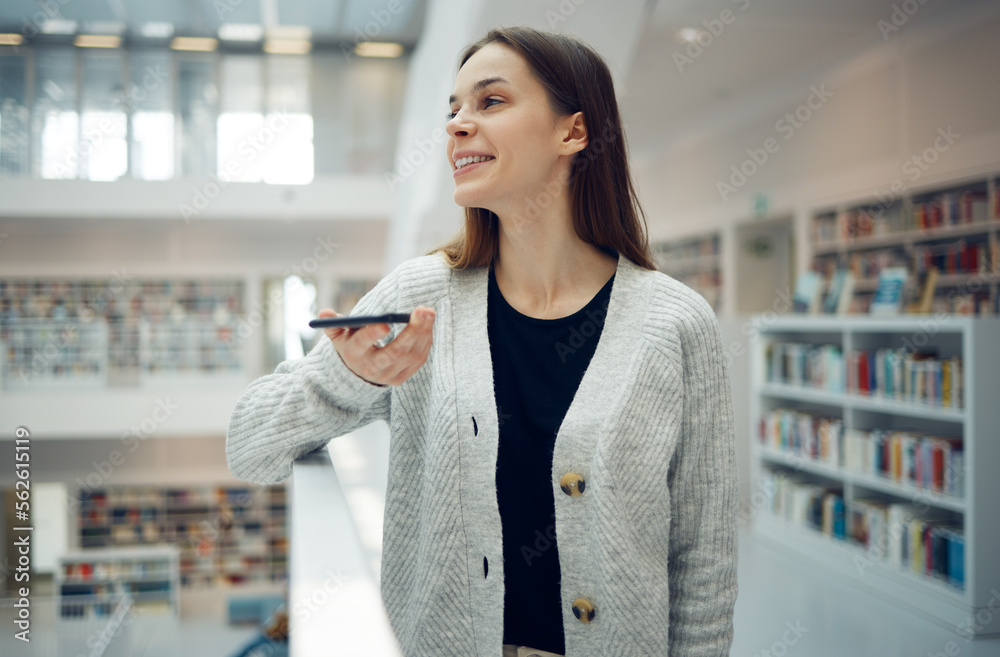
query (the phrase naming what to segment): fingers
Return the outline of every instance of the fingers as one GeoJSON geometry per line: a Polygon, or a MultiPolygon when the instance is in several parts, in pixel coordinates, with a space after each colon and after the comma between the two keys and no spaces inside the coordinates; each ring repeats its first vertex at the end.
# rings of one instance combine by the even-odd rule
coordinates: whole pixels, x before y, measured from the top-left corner
{"type": "MultiPolygon", "coordinates": [[[[431,347],[435,314],[432,308],[420,306],[411,313],[411,320],[403,331],[387,346],[379,347],[375,343],[390,332],[390,327],[384,323],[368,325],[360,328],[330,328],[324,330],[343,360],[352,371],[370,382],[382,385],[398,385],[410,378],[426,361],[431,347]]],[[[318,317],[335,317],[340,315],[330,309],[324,309],[319,312],[318,317]]]]}
{"type": "MultiPolygon", "coordinates": [[[[332,341],[346,332],[346,329],[342,327],[333,327],[329,328],[325,328],[324,331],[328,338],[332,341]]],[[[337,312],[328,308],[326,308],[319,311],[318,318],[335,317],[341,316],[337,312]]]]}
{"type": "Polygon", "coordinates": [[[410,323],[388,346],[375,350],[374,363],[380,370],[380,375],[387,378],[388,383],[395,385],[402,383],[415,373],[426,361],[432,344],[434,315],[433,309],[421,306],[413,312],[410,323]]]}

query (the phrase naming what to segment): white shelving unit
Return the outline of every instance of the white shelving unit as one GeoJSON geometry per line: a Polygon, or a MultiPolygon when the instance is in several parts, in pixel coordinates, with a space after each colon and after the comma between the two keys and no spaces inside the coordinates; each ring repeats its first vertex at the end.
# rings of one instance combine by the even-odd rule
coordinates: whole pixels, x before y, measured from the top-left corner
{"type": "Polygon", "coordinates": [[[123,549],[98,549],[73,552],[61,556],[56,574],[56,589],[59,600],[59,618],[67,620],[77,619],[86,620],[110,616],[123,595],[131,596],[137,613],[160,614],[176,618],[179,614],[179,550],[172,546],[145,546],[123,549]]]}
{"type": "Polygon", "coordinates": [[[754,532],[780,550],[826,568],[854,584],[967,637],[1000,633],[1000,558],[1000,514],[997,510],[996,473],[1000,460],[1000,319],[935,315],[903,315],[896,318],[800,316],[756,316],[760,332],[752,338],[751,363],[752,508],[754,532]],[[881,555],[851,541],[826,534],[803,523],[793,523],[767,509],[765,483],[769,472],[780,472],[842,490],[845,510],[855,500],[876,499],[889,503],[915,503],[960,525],[964,534],[964,587],[893,565],[881,555]],[[781,407],[841,420],[845,434],[848,429],[910,430],[962,437],[965,463],[964,495],[948,495],[799,456],[761,443],[760,421],[768,412],[781,407]],[[888,348],[935,349],[943,359],[958,355],[962,360],[962,407],[947,408],[767,381],[767,345],[780,342],[839,346],[844,356],[856,350],[888,348]]]}

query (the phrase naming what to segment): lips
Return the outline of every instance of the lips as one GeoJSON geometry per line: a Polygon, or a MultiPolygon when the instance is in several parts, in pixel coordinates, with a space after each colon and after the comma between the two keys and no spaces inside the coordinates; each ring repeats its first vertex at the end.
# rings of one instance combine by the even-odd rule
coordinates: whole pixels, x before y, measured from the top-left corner
{"type": "Polygon", "coordinates": [[[495,158],[491,156],[472,156],[474,157],[459,158],[456,162],[457,167],[453,173],[453,177],[457,177],[475,170],[493,161],[495,158]]]}

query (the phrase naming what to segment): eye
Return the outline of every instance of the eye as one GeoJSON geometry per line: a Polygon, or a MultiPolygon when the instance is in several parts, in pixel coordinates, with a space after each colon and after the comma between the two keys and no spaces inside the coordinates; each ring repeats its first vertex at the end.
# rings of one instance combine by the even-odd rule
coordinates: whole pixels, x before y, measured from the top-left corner
{"type": "MultiPolygon", "coordinates": [[[[502,103],[503,101],[497,98],[487,98],[483,100],[484,108],[488,108],[493,106],[493,103],[502,103]]],[[[446,120],[451,120],[455,118],[457,111],[453,111],[445,114],[446,120]]]]}

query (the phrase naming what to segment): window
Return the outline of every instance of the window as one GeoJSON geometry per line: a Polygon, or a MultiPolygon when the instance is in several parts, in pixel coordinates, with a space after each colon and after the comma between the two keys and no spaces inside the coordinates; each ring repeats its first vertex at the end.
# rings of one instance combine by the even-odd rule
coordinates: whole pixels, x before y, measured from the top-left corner
{"type": "Polygon", "coordinates": [[[168,52],[135,52],[130,59],[130,73],[131,83],[120,99],[122,106],[131,112],[131,147],[130,160],[132,177],[141,180],[168,180],[174,176],[175,121],[171,98],[171,89],[173,82],[172,62],[168,52]]]}
{"type": "Polygon", "coordinates": [[[39,54],[36,60],[37,71],[36,98],[33,114],[32,134],[36,145],[35,150],[39,153],[38,172],[42,178],[77,178],[79,169],[78,137],[79,133],[79,117],[77,108],[76,59],[72,49],[54,49],[39,54]]]}
{"type": "Polygon", "coordinates": [[[27,175],[29,171],[29,113],[26,95],[27,91],[27,57],[4,54],[0,57],[0,175],[13,176],[27,175]]]}

